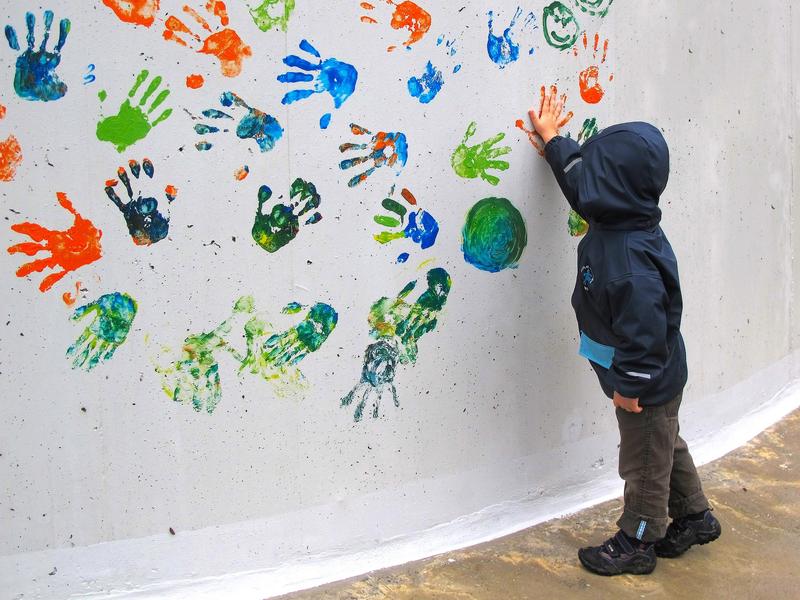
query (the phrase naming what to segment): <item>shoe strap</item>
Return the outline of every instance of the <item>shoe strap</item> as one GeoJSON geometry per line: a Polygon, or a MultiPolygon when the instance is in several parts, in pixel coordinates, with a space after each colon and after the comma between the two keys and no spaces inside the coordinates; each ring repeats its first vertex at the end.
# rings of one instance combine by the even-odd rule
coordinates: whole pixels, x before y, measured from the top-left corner
{"type": "Polygon", "coordinates": [[[632,545],[624,533],[620,530],[613,537],[606,541],[603,545],[607,553],[613,557],[616,557],[623,553],[627,554],[631,554],[635,551],[632,545]]]}

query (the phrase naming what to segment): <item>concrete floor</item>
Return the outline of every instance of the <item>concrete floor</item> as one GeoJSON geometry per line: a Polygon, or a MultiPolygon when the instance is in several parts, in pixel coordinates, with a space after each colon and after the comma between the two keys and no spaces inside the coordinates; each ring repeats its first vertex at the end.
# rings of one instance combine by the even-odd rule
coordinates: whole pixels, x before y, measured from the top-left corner
{"type": "Polygon", "coordinates": [[[800,411],[796,411],[747,445],[700,470],[706,492],[724,529],[721,538],[712,544],[692,548],[679,559],[660,559],[655,572],[648,576],[597,577],[581,568],[575,553],[579,546],[600,543],[616,530],[614,523],[622,507],[619,500],[608,502],[567,518],[552,521],[492,542],[314,589],[283,596],[282,600],[481,600],[651,598],[729,600],[800,599],[800,411]]]}

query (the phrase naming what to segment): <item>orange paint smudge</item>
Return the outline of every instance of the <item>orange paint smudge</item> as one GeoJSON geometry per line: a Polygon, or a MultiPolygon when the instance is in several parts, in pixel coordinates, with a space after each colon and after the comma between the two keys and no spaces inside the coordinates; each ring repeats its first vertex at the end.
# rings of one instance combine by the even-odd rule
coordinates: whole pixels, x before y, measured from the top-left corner
{"type": "Polygon", "coordinates": [[[368,2],[361,2],[360,5],[363,8],[367,10],[372,10],[376,7],[368,2]]]}
{"type": "Polygon", "coordinates": [[[360,19],[363,23],[373,24],[377,24],[377,20],[371,17],[367,16],[361,16],[360,19]]]}
{"type": "MultiPolygon", "coordinates": [[[[10,181],[14,179],[18,167],[22,162],[22,148],[17,138],[13,135],[9,135],[4,141],[0,141],[0,181],[10,181]]],[[[0,104],[0,121],[6,116],[6,107],[0,104]]]]}
{"type": "Polygon", "coordinates": [[[159,0],[103,0],[103,4],[112,9],[118,18],[124,22],[149,27],[153,24],[156,14],[159,9],[159,0]]]}
{"type": "Polygon", "coordinates": [[[0,119],[1,121],[4,117],[5,118],[7,110],[5,106],[4,105],[0,105],[0,119]]]}
{"type": "Polygon", "coordinates": [[[114,187],[118,184],[118,180],[114,179],[109,179],[111,180],[106,180],[105,185],[105,187],[114,187]]]}
{"type": "Polygon", "coordinates": [[[245,179],[249,174],[249,168],[246,164],[238,169],[234,172],[234,176],[237,181],[241,181],[245,179]]]}
{"type": "Polygon", "coordinates": [[[179,44],[186,47],[188,46],[185,40],[176,35],[176,32],[187,33],[199,41],[201,39],[197,36],[177,18],[171,15],[165,23],[165,30],[163,33],[163,39],[170,41],[174,41],[179,44]]]}
{"type": "Polygon", "coordinates": [[[177,196],[178,194],[178,190],[175,186],[171,185],[167,185],[165,188],[165,194],[167,195],[168,199],[170,202],[174,200],[177,196]]]}
{"type": "Polygon", "coordinates": [[[212,34],[205,42],[203,46],[198,52],[204,54],[209,54],[217,57],[220,61],[222,74],[228,77],[234,77],[239,75],[242,71],[244,59],[252,56],[252,50],[240,37],[233,29],[226,29],[219,32],[212,34]]]}
{"type": "Polygon", "coordinates": [[[73,306],[76,302],[78,296],[80,292],[81,283],[79,280],[75,285],[75,296],[70,292],[65,292],[62,296],[64,303],[68,306],[73,306]]]}
{"type": "Polygon", "coordinates": [[[48,229],[34,223],[24,222],[10,226],[12,230],[27,236],[33,241],[16,244],[7,249],[9,254],[22,253],[31,257],[41,252],[49,252],[51,257],[34,260],[21,266],[16,272],[17,277],[25,277],[32,273],[59,267],[62,269],[50,274],[41,281],[39,288],[41,292],[45,292],[69,273],[98,260],[102,257],[100,240],[103,232],[96,228],[92,222],[84,218],[77,212],[65,193],[57,191],[57,198],[60,205],[75,217],[73,223],[69,229],[62,231],[48,229]]]}
{"type": "Polygon", "coordinates": [[[403,188],[401,191],[401,196],[411,205],[417,205],[417,201],[415,197],[409,189],[403,188]]]}
{"type": "Polygon", "coordinates": [[[516,127],[526,133],[530,143],[536,150],[541,156],[544,156],[544,148],[543,141],[539,135],[536,132],[525,127],[524,121],[522,119],[518,119],[515,123],[516,127]]]}
{"type": "Polygon", "coordinates": [[[204,85],[205,81],[203,76],[199,74],[191,74],[186,77],[186,84],[187,88],[194,89],[199,89],[204,85]]]}
{"type": "Polygon", "coordinates": [[[219,18],[222,26],[227,26],[229,23],[229,18],[226,7],[225,3],[221,0],[209,0],[206,5],[206,10],[212,13],[219,18]]]}
{"type": "Polygon", "coordinates": [[[590,104],[596,104],[600,102],[604,95],[604,91],[602,87],[599,83],[599,70],[597,66],[590,66],[579,74],[580,93],[584,101],[590,104]]]}
{"type": "MultiPolygon", "coordinates": [[[[429,13],[410,0],[406,0],[397,5],[391,0],[387,0],[388,3],[395,6],[395,10],[391,20],[391,26],[395,29],[405,29],[409,31],[410,35],[408,40],[401,45],[408,47],[421,40],[431,27],[431,17],[429,13]]],[[[387,51],[392,51],[397,47],[391,46],[387,51]]]]}
{"type": "Polygon", "coordinates": [[[205,31],[211,32],[212,30],[210,24],[194,9],[186,5],[183,6],[183,11],[190,15],[205,31]]]}

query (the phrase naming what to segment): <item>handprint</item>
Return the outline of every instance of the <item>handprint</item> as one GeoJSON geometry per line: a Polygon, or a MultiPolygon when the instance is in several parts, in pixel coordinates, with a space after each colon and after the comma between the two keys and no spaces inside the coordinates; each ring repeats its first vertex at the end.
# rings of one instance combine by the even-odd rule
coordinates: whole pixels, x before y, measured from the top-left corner
{"type": "Polygon", "coordinates": [[[88,371],[92,369],[101,362],[111,359],[119,346],[125,342],[137,312],[137,302],[127,294],[116,292],[111,294],[107,294],[88,304],[77,308],[71,319],[77,321],[91,314],[93,318],[73,345],[68,348],[66,356],[73,359],[72,368],[83,368],[88,371]]]}
{"type": "Polygon", "coordinates": [[[372,418],[378,418],[380,404],[383,394],[388,388],[391,392],[394,405],[399,408],[399,402],[394,381],[398,359],[398,353],[396,345],[389,341],[381,340],[368,346],[365,353],[360,382],[341,400],[341,407],[349,406],[358,397],[353,420],[357,422],[363,418],[363,413],[366,403],[374,395],[372,418]]]}
{"type": "Polygon", "coordinates": [[[218,361],[216,357],[216,352],[229,346],[226,337],[232,330],[231,321],[240,314],[251,314],[255,311],[253,297],[245,296],[238,299],[234,306],[231,316],[210,332],[191,335],[185,339],[179,359],[167,367],[156,366],[156,371],[163,377],[162,386],[163,390],[173,401],[185,404],[191,404],[195,411],[199,412],[204,409],[208,414],[212,414],[220,401],[222,392],[218,361]]]}
{"type": "Polygon", "coordinates": [[[102,233],[92,222],[78,214],[65,193],[57,192],[58,203],[74,217],[73,225],[65,231],[51,230],[36,224],[27,222],[12,225],[11,230],[29,236],[33,241],[20,243],[8,248],[9,254],[22,253],[28,256],[34,256],[40,252],[49,252],[51,257],[32,261],[21,266],[16,272],[17,277],[25,277],[32,273],[59,267],[62,270],[50,274],[43,279],[39,287],[40,291],[46,292],[56,283],[69,273],[98,260],[102,257],[100,241],[102,233]]]}
{"type": "MultiPolygon", "coordinates": [[[[407,86],[410,96],[418,99],[420,103],[425,104],[430,103],[440,92],[445,82],[443,72],[430,61],[428,61],[424,72],[418,76],[412,76],[407,82],[407,86]]],[[[437,47],[443,47],[447,60],[452,64],[453,60],[452,57],[457,53],[456,40],[446,40],[444,35],[441,35],[436,42],[437,47]]],[[[458,73],[461,69],[462,64],[455,64],[452,68],[452,74],[458,73]]]]}
{"type": "MultiPolygon", "coordinates": [[[[140,190],[136,199],[126,170],[122,167],[118,168],[118,177],[126,189],[128,200],[124,204],[114,189],[118,182],[115,178],[106,183],[105,192],[109,198],[123,214],[133,241],[137,245],[150,245],[163,239],[167,236],[169,229],[169,218],[164,216],[158,209],[158,201],[152,197],[143,198],[140,190]]],[[[138,182],[142,170],[150,180],[154,175],[154,167],[151,161],[145,158],[141,165],[135,160],[129,160],[129,169],[138,182]]],[[[175,199],[177,191],[173,186],[168,185],[165,192],[169,204],[175,199]]]]}
{"type": "MultiPolygon", "coordinates": [[[[405,29],[409,32],[409,39],[401,45],[410,50],[411,45],[421,40],[431,27],[431,15],[414,2],[407,0],[397,3],[393,0],[383,0],[387,4],[395,8],[391,17],[391,27],[396,30],[405,29]]],[[[365,15],[360,18],[363,23],[375,24],[379,22],[370,15],[365,15]]],[[[373,11],[376,7],[368,2],[361,2],[361,7],[367,11],[373,11]]],[[[397,46],[393,45],[386,49],[390,52],[395,50],[397,46]]]]}
{"type": "MultiPolygon", "coordinates": [[[[169,89],[164,89],[157,95],[148,109],[144,106],[162,83],[162,78],[158,76],[154,77],[147,88],[136,106],[131,104],[131,100],[150,75],[149,70],[142,70],[137,77],[135,82],[128,94],[128,98],[121,104],[117,115],[106,117],[99,122],[96,129],[96,135],[99,140],[111,142],[120,153],[137,142],[145,138],[155,126],[164,121],[173,113],[171,107],[165,110],[151,122],[152,114],[166,99],[170,93],[169,89]]],[[[99,94],[101,101],[106,99],[107,95],[104,90],[99,94]]]]}
{"type": "MultiPolygon", "coordinates": [[[[318,93],[329,93],[334,101],[334,106],[337,110],[355,91],[358,75],[357,71],[354,66],[340,61],[334,58],[330,58],[323,61],[320,54],[307,40],[303,39],[300,43],[300,49],[316,58],[318,62],[310,62],[304,58],[294,55],[289,55],[283,59],[284,64],[292,68],[298,68],[305,72],[289,72],[279,75],[277,79],[280,83],[314,82],[313,89],[301,89],[287,92],[282,99],[282,104],[287,105],[318,93]],[[316,77],[311,74],[318,70],[316,77]]],[[[325,113],[320,120],[320,128],[327,129],[331,119],[331,113],[325,113]]]]}
{"type": "MultiPolygon", "coordinates": [[[[493,25],[494,15],[492,10],[488,11],[488,32],[487,49],[490,59],[502,69],[509,64],[518,60],[520,51],[520,44],[514,40],[517,32],[517,20],[522,16],[523,12],[521,8],[517,7],[516,11],[509,25],[503,32],[502,36],[493,35],[493,25]]],[[[530,30],[535,29],[535,15],[529,12],[519,29],[524,30],[530,30]]],[[[528,54],[533,54],[534,50],[532,41],[528,54]]]]}
{"type": "MultiPolygon", "coordinates": [[[[398,239],[410,239],[424,250],[434,245],[439,231],[439,225],[435,218],[428,212],[420,209],[409,213],[405,205],[392,199],[393,187],[388,197],[384,198],[381,204],[384,209],[393,215],[376,215],[373,220],[378,224],[393,229],[384,231],[373,236],[375,240],[382,244],[390,243],[398,239]],[[409,219],[406,224],[406,215],[409,219]]],[[[417,201],[413,194],[404,187],[401,191],[401,195],[408,205],[416,206],[417,201]]],[[[409,257],[404,253],[398,261],[403,262],[409,257]]]]}
{"type": "MultiPolygon", "coordinates": [[[[600,81],[600,70],[597,64],[593,64],[579,73],[579,83],[581,96],[585,102],[592,104],[596,104],[601,101],[605,93],[600,81]]],[[[592,53],[592,59],[594,63],[597,63],[597,55],[600,50],[600,36],[596,33],[594,37],[594,41],[592,53]]],[[[602,53],[600,64],[605,63],[609,44],[607,38],[602,45],[602,53]]],[[[585,53],[589,51],[588,38],[585,31],[582,37],[582,45],[585,53]]],[[[579,57],[579,47],[577,44],[572,51],[575,57],[579,57]]],[[[614,75],[609,76],[609,81],[613,81],[614,75]]]]}
{"type": "Polygon", "coordinates": [[[195,33],[179,19],[173,15],[168,17],[163,34],[164,39],[173,41],[188,48],[188,43],[180,34],[185,34],[197,42],[202,42],[202,46],[195,51],[199,53],[215,56],[220,62],[222,74],[227,77],[235,77],[241,73],[244,59],[252,56],[252,50],[240,37],[236,31],[227,27],[230,22],[225,4],[222,0],[208,0],[205,5],[205,10],[218,18],[223,29],[214,32],[206,19],[195,10],[187,5],[183,5],[183,11],[193,18],[209,36],[204,40],[195,33]]]}
{"type": "Polygon", "coordinates": [[[295,0],[257,0],[261,2],[258,6],[249,7],[249,11],[254,23],[260,30],[265,32],[278,26],[282,31],[286,32],[291,15],[295,8],[295,0]],[[277,7],[278,13],[274,17],[272,11],[272,7],[277,7]]]}
{"type": "Polygon", "coordinates": [[[580,32],[580,26],[576,19],[572,10],[560,1],[555,1],[545,7],[543,11],[543,31],[546,42],[551,46],[560,50],[564,50],[572,47],[577,40],[580,32]]]}
{"type": "MultiPolygon", "coordinates": [[[[17,168],[22,163],[22,151],[20,143],[14,135],[10,135],[4,140],[0,141],[0,181],[10,181],[14,179],[17,168]]],[[[6,112],[6,107],[0,104],[0,120],[4,119],[6,112]]]]}
{"type": "MultiPolygon", "coordinates": [[[[252,236],[255,242],[265,250],[271,253],[275,252],[293,240],[298,234],[300,227],[300,217],[320,206],[321,199],[313,183],[297,178],[293,183],[290,190],[290,205],[276,203],[268,214],[264,214],[263,209],[265,204],[270,200],[272,193],[271,189],[265,185],[261,186],[258,193],[258,209],[252,229],[252,236]],[[300,206],[299,212],[294,211],[300,206]]],[[[305,220],[304,224],[311,225],[321,221],[322,216],[319,212],[315,212],[305,220]]]]}
{"type": "MultiPolygon", "coordinates": [[[[568,230],[570,235],[574,237],[579,237],[584,235],[588,232],[589,224],[574,210],[570,209],[568,217],[568,230]]],[[[578,135],[577,140],[579,144],[584,143],[599,132],[596,118],[586,118],[578,135]]]]}
{"type": "MultiPolygon", "coordinates": [[[[540,135],[534,130],[527,128],[523,119],[519,119],[515,121],[515,126],[526,134],[531,144],[541,156],[544,156],[545,145],[540,135]]],[[[556,125],[559,130],[570,122],[574,115],[570,110],[556,125]]],[[[546,95],[546,89],[543,85],[540,91],[541,97],[542,104],[546,95]]],[[[555,97],[558,93],[558,87],[554,85],[551,88],[551,92],[555,97]]],[[[562,93],[561,100],[563,106],[567,100],[567,95],[562,93]]]]}
{"type": "MultiPolygon", "coordinates": [[[[61,51],[67,39],[71,25],[70,20],[65,18],[59,22],[59,38],[53,52],[48,52],[46,48],[55,14],[47,9],[44,13],[45,32],[39,50],[34,50],[35,36],[34,37],[35,17],[31,12],[26,12],[27,38],[27,49],[17,58],[14,85],[16,93],[22,98],[34,101],[53,101],[61,98],[67,93],[67,85],[59,79],[55,71],[61,61],[61,51]]],[[[20,49],[16,31],[10,24],[5,26],[5,35],[11,49],[19,51],[20,49]]]]}
{"type": "MultiPolygon", "coordinates": [[[[250,106],[234,93],[229,91],[223,93],[220,98],[221,106],[239,108],[247,110],[237,125],[236,132],[237,137],[241,139],[254,139],[258,145],[262,153],[272,150],[277,142],[282,136],[284,131],[279,122],[272,116],[250,106]]],[[[206,109],[201,113],[207,118],[216,120],[235,119],[232,115],[216,109],[206,109]]],[[[199,135],[204,135],[218,133],[221,128],[203,123],[194,124],[194,131],[199,135]]],[[[195,144],[196,149],[200,151],[207,151],[214,145],[203,139],[195,144]]],[[[222,131],[228,132],[228,128],[222,131]]]]}
{"type": "Polygon", "coordinates": [[[496,148],[492,147],[505,138],[505,133],[499,133],[493,137],[473,146],[467,146],[468,140],[476,133],[477,122],[471,122],[460,145],[456,148],[451,158],[451,165],[458,176],[465,178],[475,178],[479,177],[493,185],[497,185],[500,180],[497,176],[486,173],[490,169],[504,171],[510,167],[508,161],[495,159],[511,152],[511,147],[507,146],[496,148]]]}
{"type": "Polygon", "coordinates": [[[398,165],[398,173],[406,163],[408,156],[408,147],[405,134],[398,132],[385,132],[381,131],[374,135],[368,130],[355,124],[350,124],[353,135],[372,135],[371,142],[362,144],[348,143],[341,144],[339,148],[341,153],[351,150],[370,150],[368,155],[341,161],[339,166],[343,170],[348,169],[363,163],[371,163],[367,170],[362,173],[351,178],[348,183],[349,187],[354,187],[364,181],[377,169],[387,165],[391,167],[398,165]]]}
{"type": "Polygon", "coordinates": [[[112,9],[118,18],[124,22],[149,27],[154,23],[155,17],[159,9],[159,0],[103,0],[103,4],[112,9]]]}
{"type": "Polygon", "coordinates": [[[610,7],[614,0],[575,0],[576,4],[582,11],[594,16],[605,17],[609,11],[610,7]]]}

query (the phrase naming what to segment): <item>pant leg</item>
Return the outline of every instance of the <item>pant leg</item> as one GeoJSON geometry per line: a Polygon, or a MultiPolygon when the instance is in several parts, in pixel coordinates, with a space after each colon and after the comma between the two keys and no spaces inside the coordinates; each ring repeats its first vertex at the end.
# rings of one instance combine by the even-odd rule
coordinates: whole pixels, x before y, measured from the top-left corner
{"type": "MultiPolygon", "coordinates": [[[[679,436],[679,425],[674,446],[672,468],[670,476],[669,511],[669,516],[674,519],[680,518],[687,515],[701,512],[709,508],[709,503],[703,492],[701,483],[694,463],[686,442],[679,436]]],[[[680,399],[674,409],[676,418],[680,405],[680,399]]]]}
{"type": "Polygon", "coordinates": [[[646,542],[658,541],[665,536],[668,523],[668,509],[670,494],[670,486],[675,442],[678,438],[678,423],[677,410],[680,400],[680,395],[665,405],[643,408],[642,413],[631,413],[618,408],[616,412],[620,433],[619,475],[625,481],[624,510],[617,524],[626,534],[646,542]]]}

